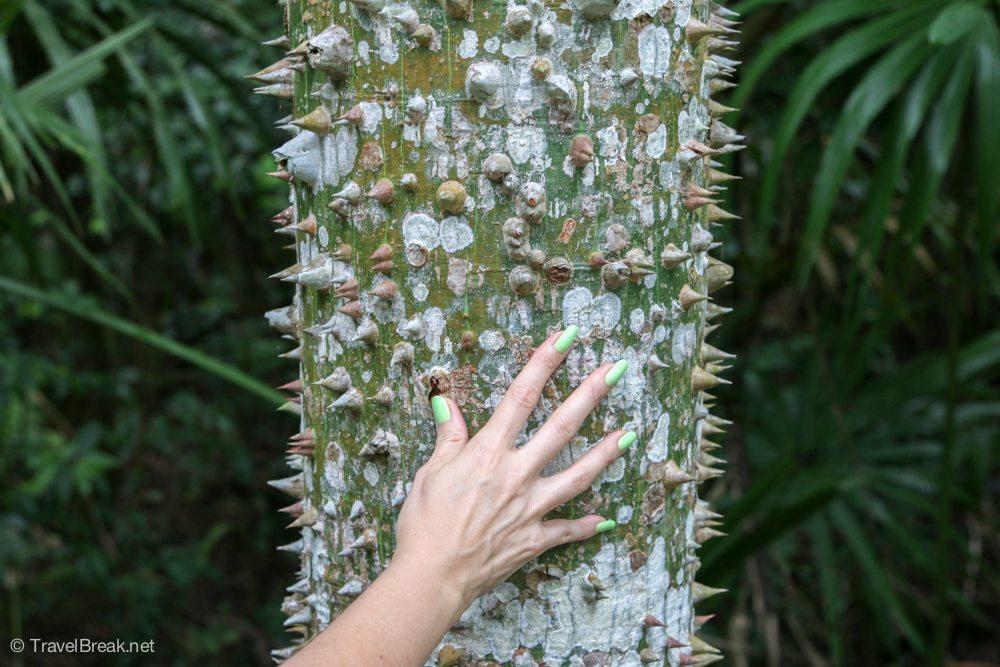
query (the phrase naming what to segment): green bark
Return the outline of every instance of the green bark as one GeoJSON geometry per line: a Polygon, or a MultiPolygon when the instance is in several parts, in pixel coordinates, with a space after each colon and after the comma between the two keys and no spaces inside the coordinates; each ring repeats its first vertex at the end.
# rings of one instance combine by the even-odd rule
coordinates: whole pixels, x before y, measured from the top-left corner
{"type": "Polygon", "coordinates": [[[293,98],[293,138],[275,152],[280,176],[290,177],[292,209],[275,220],[294,238],[298,262],[279,276],[296,284],[296,303],[268,317],[300,346],[302,433],[293,440],[292,468],[302,471],[280,485],[302,500],[290,510],[303,537],[288,548],[301,554],[301,570],[285,606],[291,629],[309,641],[378,574],[393,553],[393,522],[412,476],[431,451],[434,430],[428,396],[446,392],[460,404],[471,431],[484,423],[537,340],[571,323],[582,327],[578,340],[522,434],[527,438],[587,373],[608,360],[629,359],[629,372],[546,473],[565,468],[610,429],[629,427],[639,432],[639,442],[585,493],[558,513],[569,517],[594,512],[619,520],[617,531],[547,553],[474,604],[435,652],[430,664],[693,664],[707,664],[715,655],[697,642],[693,604],[709,592],[694,584],[698,543],[711,536],[711,513],[697,501],[696,483],[717,474],[703,437],[721,422],[707,413],[703,391],[715,383],[721,353],[703,344],[706,321],[719,311],[701,296],[727,282],[731,269],[707,257],[711,224],[728,216],[711,199],[724,175],[710,168],[711,155],[736,149],[739,137],[712,116],[724,111],[708,99],[733,63],[711,52],[724,46],[728,13],[698,0],[543,5],[435,3],[289,1],[286,7],[292,52],[287,61],[259,74],[264,93],[293,98]]]}

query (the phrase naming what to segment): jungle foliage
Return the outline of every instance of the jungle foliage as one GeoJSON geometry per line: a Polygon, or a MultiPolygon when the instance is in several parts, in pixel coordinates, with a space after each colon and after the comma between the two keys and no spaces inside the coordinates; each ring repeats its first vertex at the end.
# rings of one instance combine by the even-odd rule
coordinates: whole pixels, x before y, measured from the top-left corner
{"type": "MultiPolygon", "coordinates": [[[[733,308],[714,344],[739,354],[718,412],[736,422],[722,439],[730,465],[709,492],[730,534],[703,547],[703,582],[730,589],[708,638],[735,664],[934,664],[950,660],[1000,660],[992,630],[998,610],[997,453],[1000,431],[997,211],[1000,194],[1000,52],[996,2],[967,0],[745,0],[739,85],[725,102],[742,110],[726,121],[748,135],[749,148],[732,159],[742,179],[727,194],[727,207],[745,218],[726,231],[724,260],[736,266],[736,283],[716,299],[733,308]]],[[[279,55],[258,44],[280,31],[280,14],[271,1],[14,0],[0,5],[0,556],[2,636],[156,639],[156,664],[259,664],[280,641],[280,600],[293,563],[272,548],[287,540],[265,481],[282,473],[281,444],[290,427],[270,388],[293,375],[260,314],[281,304],[287,291],[264,280],[270,269],[287,263],[266,219],[285,205],[284,184],[269,180],[273,103],[254,100],[243,77],[279,55]]]]}

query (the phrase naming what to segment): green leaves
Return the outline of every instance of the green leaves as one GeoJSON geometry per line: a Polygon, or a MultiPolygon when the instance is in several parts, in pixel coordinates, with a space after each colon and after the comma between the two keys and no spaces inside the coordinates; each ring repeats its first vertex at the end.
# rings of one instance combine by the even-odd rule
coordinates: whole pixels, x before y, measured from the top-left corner
{"type": "Polygon", "coordinates": [[[877,13],[884,10],[886,3],[869,0],[846,0],[838,3],[827,2],[818,4],[801,13],[795,14],[790,22],[779,32],[770,39],[754,54],[754,58],[740,71],[740,81],[732,100],[732,107],[741,108],[752,94],[757,84],[779,57],[798,43],[823,31],[873,13],[877,13]]]}
{"type": "MultiPolygon", "coordinates": [[[[914,239],[919,239],[943,180],[955,164],[967,99],[976,99],[977,132],[964,137],[977,159],[977,168],[968,170],[976,189],[976,206],[983,233],[996,237],[985,221],[996,215],[1000,182],[996,147],[1000,141],[1000,128],[985,119],[1000,112],[1000,90],[996,18],[981,2],[936,0],[861,2],[825,0],[790,18],[747,63],[744,82],[730,103],[740,108],[751,108],[759,85],[780,63],[780,57],[810,39],[842,28],[799,74],[785,102],[757,196],[756,221],[768,229],[774,228],[782,180],[789,175],[789,156],[801,152],[799,145],[805,138],[830,131],[813,179],[813,193],[798,230],[802,238],[797,257],[797,284],[803,289],[829,241],[827,234],[846,181],[861,176],[869,181],[869,196],[857,199],[864,237],[880,244],[883,236],[880,231],[897,195],[905,194],[902,245],[893,256],[909,263],[914,239]],[[833,129],[810,125],[810,112],[824,95],[833,96],[842,110],[833,129]],[[872,131],[886,150],[876,151],[870,166],[858,154],[872,131]],[[925,68],[931,62],[934,70],[947,61],[956,66],[945,83],[925,68]],[[884,117],[901,119],[884,134],[877,125],[884,117]],[[940,91],[948,96],[928,109],[930,97],[940,91]],[[972,70],[970,56],[974,52],[976,62],[972,70]]],[[[754,252],[767,257],[773,248],[758,235],[754,252]]],[[[863,244],[860,250],[870,258],[878,257],[871,245],[863,244]]]]}
{"type": "MultiPolygon", "coordinates": [[[[734,229],[738,275],[753,277],[740,282],[734,322],[720,346],[741,349],[739,388],[722,413],[739,424],[733,460],[745,477],[719,505],[729,537],[705,544],[700,554],[706,584],[740,589],[735,600],[751,599],[741,611],[769,610],[793,639],[782,642],[780,662],[805,662],[818,653],[835,665],[899,661],[935,665],[941,655],[960,653],[948,633],[967,635],[994,611],[984,599],[996,594],[995,582],[974,574],[970,585],[960,573],[983,564],[969,549],[970,525],[983,520],[999,430],[991,411],[1000,408],[1000,398],[988,378],[999,369],[995,305],[1000,286],[996,265],[1000,166],[1000,51],[994,3],[947,0],[886,1],[817,0],[798,3],[747,2],[741,80],[726,105],[742,108],[738,128],[749,135],[749,149],[732,159],[743,181],[733,185],[732,203],[750,223],[734,229]],[[971,599],[957,592],[960,585],[991,592],[971,599]],[[743,578],[744,570],[761,579],[766,596],[743,578]]],[[[768,651],[767,639],[758,637],[748,653],[768,651]]]]}
{"type": "Polygon", "coordinates": [[[285,379],[291,365],[274,357],[285,346],[269,336],[260,314],[287,294],[263,280],[264,269],[284,261],[265,220],[287,204],[287,189],[261,185],[260,164],[277,139],[265,118],[275,118],[274,104],[253,98],[241,75],[261,68],[260,30],[281,24],[273,1],[0,0],[0,344],[0,596],[0,623],[9,629],[73,627],[91,637],[108,633],[108,616],[93,609],[114,609],[121,634],[158,639],[158,656],[164,662],[260,662],[280,631],[280,587],[261,582],[260,572],[285,572],[285,562],[272,548],[282,540],[263,481],[280,473],[281,459],[270,446],[287,436],[288,417],[272,410],[285,399],[258,378],[285,379]]]}
{"type": "Polygon", "coordinates": [[[864,131],[908,81],[909,77],[921,63],[918,55],[923,46],[922,35],[916,34],[901,42],[869,69],[848,99],[824,153],[810,202],[809,213],[803,234],[799,280],[803,283],[822,243],[830,217],[855,151],[864,131]]]}
{"type": "Polygon", "coordinates": [[[26,0],[9,0],[0,5],[0,35],[5,34],[11,24],[16,19],[26,0]]]}
{"type": "MultiPolygon", "coordinates": [[[[860,340],[838,341],[844,336],[833,327],[819,334],[816,346],[802,348],[784,341],[755,345],[745,353],[740,383],[745,386],[722,413],[739,423],[739,439],[729,439],[736,469],[752,471],[740,492],[717,501],[728,537],[703,545],[699,578],[712,586],[744,586],[743,572],[748,562],[765,577],[769,603],[780,618],[796,612],[803,621],[797,632],[807,632],[823,654],[846,656],[845,665],[861,652],[881,651],[886,656],[927,656],[929,631],[939,612],[927,608],[935,579],[958,577],[956,572],[942,572],[932,546],[939,537],[952,547],[957,563],[966,540],[959,521],[943,536],[934,521],[943,501],[938,485],[947,424],[945,403],[950,365],[968,397],[989,393],[990,380],[1000,369],[1000,328],[964,344],[952,360],[945,351],[933,350],[905,364],[867,358],[860,340]],[[828,363],[826,347],[849,346],[877,375],[850,380],[839,366],[828,363]],[[785,583],[778,573],[785,573],[792,579],[785,583]]],[[[986,406],[970,400],[958,432],[953,474],[964,481],[950,493],[966,511],[982,502],[990,480],[988,460],[999,430],[990,412],[1000,406],[994,391],[986,406]]]]}
{"type": "Polygon", "coordinates": [[[823,89],[840,75],[866,58],[916,30],[925,22],[929,7],[933,0],[925,0],[908,4],[905,8],[890,12],[863,25],[834,42],[805,67],[790,94],[779,122],[772,155],[765,173],[758,211],[761,223],[766,224],[772,217],[779,175],[784,165],[784,159],[810,108],[823,89]]]}
{"type": "Polygon", "coordinates": [[[977,199],[980,230],[985,248],[990,248],[997,238],[997,227],[995,223],[1000,202],[1000,149],[1000,124],[996,123],[1000,115],[1000,31],[995,21],[989,20],[978,23],[974,32],[976,38],[973,45],[975,64],[976,111],[975,116],[976,139],[975,143],[977,199]]]}
{"type": "MultiPolygon", "coordinates": [[[[102,40],[93,46],[54,67],[46,73],[23,86],[17,92],[17,103],[25,108],[36,107],[50,107],[65,100],[70,95],[88,84],[102,74],[104,59],[150,27],[151,21],[143,20],[102,40]]],[[[29,3],[28,10],[34,5],[29,3]]]]}
{"type": "MultiPolygon", "coordinates": [[[[155,332],[99,311],[82,311],[57,291],[32,290],[28,283],[46,284],[69,262],[46,257],[49,238],[60,244],[65,254],[99,281],[93,293],[103,288],[134,310],[136,302],[134,275],[123,281],[121,260],[106,248],[124,221],[157,242],[173,232],[171,222],[175,217],[187,225],[189,240],[202,237],[201,225],[212,223],[208,206],[198,216],[199,193],[212,200],[206,181],[233,195],[242,182],[229,177],[233,160],[225,158],[224,133],[219,125],[220,89],[244,106],[250,100],[241,81],[219,64],[200,69],[163,34],[192,33],[195,26],[209,26],[219,40],[230,34],[256,41],[260,34],[251,21],[227,2],[205,8],[199,3],[184,3],[167,10],[154,11],[138,3],[112,1],[101,7],[83,0],[60,2],[58,16],[50,3],[30,0],[4,6],[0,27],[16,26],[13,34],[0,36],[0,195],[11,207],[2,212],[9,224],[0,228],[0,242],[15,239],[26,251],[6,267],[5,290],[36,298],[186,360],[272,403],[278,394],[245,374],[155,332]],[[30,59],[11,59],[7,41],[15,40],[17,49],[44,56],[30,59]],[[204,149],[192,167],[191,145],[204,149]],[[127,128],[112,121],[118,115],[128,120],[127,128]],[[21,281],[12,278],[30,270],[33,275],[21,281]],[[236,85],[219,85],[218,80],[230,78],[236,85]]],[[[250,53],[239,41],[227,48],[250,53]]],[[[198,59],[209,51],[200,45],[198,59]]]]}
{"type": "Polygon", "coordinates": [[[127,321],[76,300],[71,300],[53,292],[44,292],[32,287],[4,277],[0,277],[0,290],[35,301],[93,322],[110,330],[131,337],[180,359],[188,362],[276,405],[281,405],[285,400],[281,394],[236,368],[208,356],[199,351],[142,326],[127,321]]]}
{"type": "Polygon", "coordinates": [[[970,1],[952,3],[940,11],[928,30],[928,39],[931,44],[942,45],[950,44],[968,35],[975,30],[978,26],[992,21],[992,16],[979,3],[970,1]]]}

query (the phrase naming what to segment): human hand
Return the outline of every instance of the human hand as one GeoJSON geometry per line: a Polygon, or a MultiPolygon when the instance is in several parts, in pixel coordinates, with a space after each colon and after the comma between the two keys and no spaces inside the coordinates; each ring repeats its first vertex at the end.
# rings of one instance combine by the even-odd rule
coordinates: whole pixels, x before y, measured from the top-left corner
{"type": "Polygon", "coordinates": [[[583,540],[615,527],[615,522],[593,514],[577,519],[542,519],[547,513],[588,489],[599,474],[635,441],[636,433],[619,429],[607,435],[569,468],[549,477],[539,476],[543,468],[577,432],[583,422],[627,370],[627,361],[603,365],[590,374],[522,448],[515,448],[514,441],[533,410],[550,375],[563,361],[578,331],[575,326],[550,336],[539,346],[509,388],[500,405],[484,427],[470,439],[457,403],[441,395],[431,398],[437,429],[437,441],[431,457],[418,471],[397,522],[397,547],[392,564],[407,563],[411,570],[435,579],[460,602],[459,614],[476,597],[492,588],[529,560],[557,545],[583,540]]]}

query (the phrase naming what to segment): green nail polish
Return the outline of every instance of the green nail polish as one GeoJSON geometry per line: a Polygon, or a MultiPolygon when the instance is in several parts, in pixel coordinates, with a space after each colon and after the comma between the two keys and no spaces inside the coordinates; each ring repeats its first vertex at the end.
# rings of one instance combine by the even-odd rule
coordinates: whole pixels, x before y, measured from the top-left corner
{"type": "Polygon", "coordinates": [[[576,325],[571,325],[563,331],[554,344],[555,349],[562,354],[566,353],[574,341],[580,328],[576,325]]]}
{"type": "Polygon", "coordinates": [[[431,400],[431,405],[434,418],[437,423],[443,423],[449,421],[451,417],[449,405],[443,397],[439,395],[435,395],[431,400]]]}
{"type": "Polygon", "coordinates": [[[628,431],[621,436],[618,441],[618,446],[620,453],[625,451],[637,440],[637,434],[633,431],[628,431]]]}
{"type": "Polygon", "coordinates": [[[617,524],[615,520],[605,520],[596,525],[596,532],[601,533],[609,531],[615,528],[617,524]]]}
{"type": "Polygon", "coordinates": [[[607,386],[612,387],[618,383],[628,368],[629,365],[627,360],[622,359],[616,362],[606,374],[605,379],[607,386]]]}

